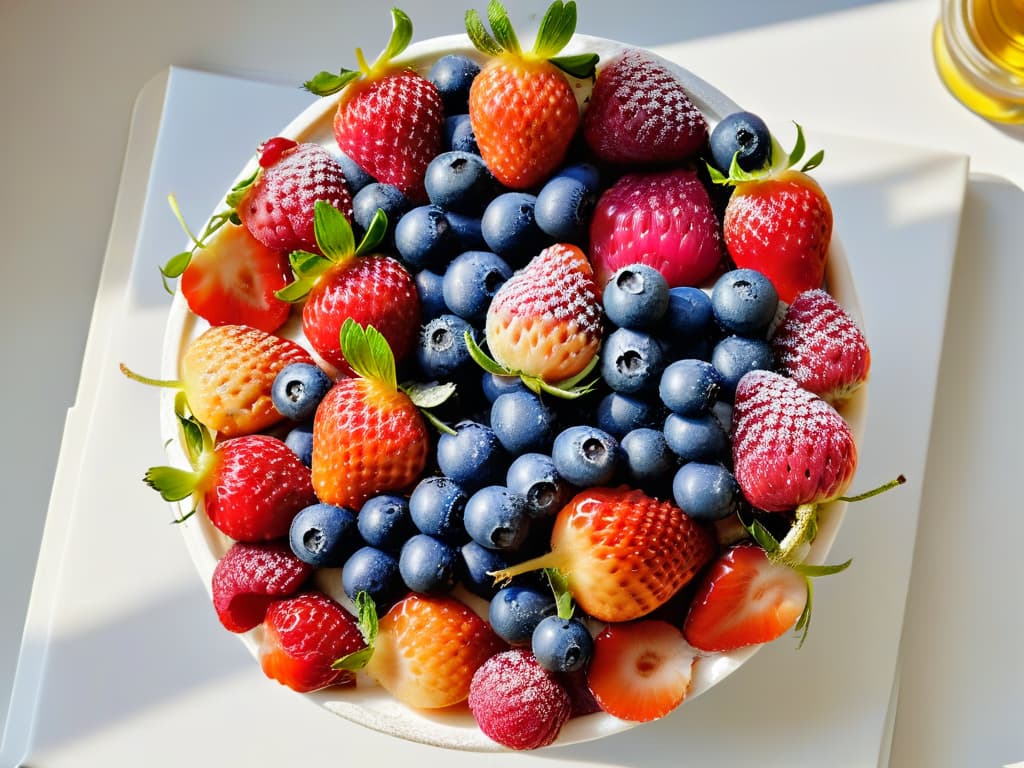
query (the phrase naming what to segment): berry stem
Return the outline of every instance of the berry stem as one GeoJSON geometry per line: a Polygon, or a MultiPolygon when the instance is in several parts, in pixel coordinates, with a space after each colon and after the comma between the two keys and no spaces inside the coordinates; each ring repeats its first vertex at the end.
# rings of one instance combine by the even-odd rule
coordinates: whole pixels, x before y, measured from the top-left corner
{"type": "Polygon", "coordinates": [[[849,502],[858,502],[873,497],[905,483],[906,479],[904,475],[900,474],[899,476],[875,488],[853,496],[841,496],[838,500],[849,502]]]}
{"type": "Polygon", "coordinates": [[[803,545],[812,541],[816,534],[818,526],[818,505],[813,503],[798,505],[792,526],[780,543],[776,558],[784,562],[791,563],[799,562],[798,551],[803,545]]]}
{"type": "Polygon", "coordinates": [[[123,362],[119,366],[122,373],[132,380],[148,385],[153,386],[174,389],[182,389],[182,382],[179,380],[166,380],[150,378],[137,373],[128,368],[123,362]]]}
{"type": "Polygon", "coordinates": [[[487,573],[493,577],[495,585],[511,580],[515,576],[534,571],[549,568],[557,569],[565,575],[568,582],[567,568],[570,564],[571,558],[564,553],[556,551],[552,551],[510,566],[504,569],[487,573]]]}

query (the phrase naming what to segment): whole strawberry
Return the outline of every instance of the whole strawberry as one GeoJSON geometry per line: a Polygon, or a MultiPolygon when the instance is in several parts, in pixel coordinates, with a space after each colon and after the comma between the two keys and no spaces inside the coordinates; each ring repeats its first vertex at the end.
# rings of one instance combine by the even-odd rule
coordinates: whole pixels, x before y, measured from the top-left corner
{"type": "Polygon", "coordinates": [[[523,53],[504,6],[495,0],[488,4],[488,17],[493,35],[488,32],[474,9],[466,14],[467,33],[477,49],[493,58],[474,79],[470,90],[469,105],[470,122],[481,154],[492,173],[502,184],[513,189],[529,189],[548,177],[563,161],[580,122],[580,109],[566,73],[582,79],[592,76],[597,60],[597,55],[558,56],[574,34],[576,23],[576,4],[557,0],[548,7],[531,52],[523,53]]]}
{"type": "Polygon", "coordinates": [[[591,251],[590,256],[599,286],[603,286],[620,268],[636,264],[645,264],[656,269],[664,276],[670,287],[702,285],[720,265],[723,255],[721,229],[708,192],[695,171],[684,169],[630,173],[623,176],[601,195],[597,203],[590,226],[591,251]]]}
{"type": "Polygon", "coordinates": [[[773,282],[782,301],[791,302],[799,292],[822,287],[833,225],[833,215],[829,200],[819,185],[807,172],[820,164],[823,155],[820,151],[798,170],[792,167],[803,157],[804,145],[802,130],[798,125],[797,143],[788,157],[779,149],[773,149],[772,156],[783,161],[751,172],[743,171],[735,161],[727,177],[709,166],[712,181],[734,187],[724,213],[723,234],[728,252],[737,267],[754,269],[764,274],[773,282]]]}
{"type": "Polygon", "coordinates": [[[491,301],[487,312],[485,336],[493,360],[486,360],[472,344],[470,348],[478,362],[496,373],[518,375],[533,389],[562,395],[593,367],[602,337],[603,312],[599,292],[589,261],[578,247],[565,244],[549,246],[502,285],[491,301]]]}
{"type": "Polygon", "coordinates": [[[406,14],[396,8],[392,10],[393,30],[387,46],[372,66],[367,63],[361,51],[356,50],[359,70],[342,69],[338,75],[322,71],[304,85],[313,93],[322,96],[341,92],[334,120],[335,138],[340,149],[379,182],[395,186],[412,202],[425,202],[424,175],[428,164],[441,150],[444,115],[443,102],[435,85],[412,69],[394,64],[392,59],[404,51],[412,37],[412,22],[406,14]]]}
{"type": "Polygon", "coordinates": [[[795,380],[800,386],[836,406],[848,399],[868,378],[871,356],[864,334],[850,314],[826,290],[814,289],[798,294],[787,308],[783,319],[771,338],[771,344],[779,372],[795,380]]]}
{"type": "Polygon", "coordinates": [[[599,160],[615,164],[659,164],[679,162],[698,153],[706,144],[709,135],[707,120],[693,102],[677,76],[651,53],[636,49],[627,49],[601,66],[583,119],[583,135],[588,146],[599,160]]]}
{"type": "Polygon", "coordinates": [[[715,554],[716,543],[712,534],[670,502],[657,500],[641,491],[623,488],[594,488],[582,491],[557,514],[551,536],[551,552],[493,573],[496,583],[535,569],[554,568],[563,573],[570,594],[584,612],[601,621],[622,622],[644,616],[662,605],[693,577],[715,554]]]}
{"type": "Polygon", "coordinates": [[[246,632],[262,623],[269,605],[275,600],[290,596],[299,590],[313,569],[294,555],[288,544],[280,541],[263,543],[235,542],[216,565],[211,580],[211,588],[213,604],[218,617],[224,627],[233,632],[246,632]]]}
{"type": "Polygon", "coordinates": [[[424,470],[430,445],[430,438],[424,419],[412,397],[397,386],[394,358],[384,338],[372,326],[365,329],[350,319],[341,330],[341,344],[357,375],[339,380],[320,403],[314,419],[312,457],[312,480],[318,497],[325,503],[358,509],[367,498],[382,492],[403,490],[411,486],[424,470]]]}
{"type": "Polygon", "coordinates": [[[299,143],[283,137],[275,137],[262,145],[258,157],[260,167],[250,184],[234,189],[227,201],[235,206],[239,219],[254,237],[269,248],[287,253],[296,250],[317,250],[314,230],[314,204],[322,199],[351,220],[352,201],[342,167],[328,151],[316,143],[299,143]]]}

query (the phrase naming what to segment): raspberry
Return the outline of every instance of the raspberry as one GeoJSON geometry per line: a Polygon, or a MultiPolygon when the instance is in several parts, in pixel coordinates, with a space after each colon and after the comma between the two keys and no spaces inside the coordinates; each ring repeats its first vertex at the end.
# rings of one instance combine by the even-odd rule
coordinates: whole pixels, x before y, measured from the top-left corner
{"type": "Polygon", "coordinates": [[[234,544],[217,564],[212,577],[212,597],[214,607],[223,626],[233,632],[246,632],[263,622],[268,607],[272,601],[292,595],[300,588],[311,572],[311,567],[297,558],[286,544],[279,542],[260,544],[239,543],[234,544]]]}

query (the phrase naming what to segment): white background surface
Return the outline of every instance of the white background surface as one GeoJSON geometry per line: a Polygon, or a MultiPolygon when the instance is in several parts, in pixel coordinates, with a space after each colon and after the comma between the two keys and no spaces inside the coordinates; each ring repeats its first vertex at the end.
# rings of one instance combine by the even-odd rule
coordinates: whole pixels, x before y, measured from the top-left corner
{"type": "MultiPolygon", "coordinates": [[[[1024,635],[1022,600],[1014,586],[1024,582],[1016,547],[1024,528],[1011,487],[1020,469],[1020,409],[1000,407],[1021,377],[1019,287],[1024,284],[1017,233],[1024,206],[1024,147],[1020,132],[988,125],[952,102],[933,74],[928,43],[936,4],[922,1],[866,3],[808,2],[630,3],[631,16],[590,3],[582,8],[580,31],[666,49],[677,59],[752,110],[787,116],[822,129],[968,153],[975,173],[967,192],[963,234],[954,279],[910,603],[902,681],[918,706],[900,711],[892,765],[998,765],[1024,757],[1019,727],[1024,669],[1017,653],[1024,635]]],[[[32,571],[67,407],[72,405],[123,157],[132,102],[144,83],[172,63],[293,83],[316,70],[350,62],[355,44],[374,51],[387,34],[387,14],[380,8],[352,9],[353,3],[295,2],[284,8],[237,2],[165,4],[109,0],[88,4],[7,2],[0,6],[0,79],[5,106],[0,137],[5,177],[0,200],[7,249],[2,262],[3,400],[8,407],[8,435],[2,464],[6,527],[0,545],[6,588],[0,595],[5,621],[0,629],[0,683],[9,679],[25,597],[19,587],[32,571]]],[[[136,572],[122,578],[139,581],[140,606],[122,606],[140,621],[162,620],[172,636],[197,619],[186,606],[197,585],[176,585],[161,604],[142,609],[148,581],[136,572]]],[[[417,23],[417,38],[450,32],[463,4],[410,2],[403,5],[417,23]]],[[[182,652],[223,676],[239,669],[240,656],[222,646],[202,653],[181,633],[182,652]]],[[[117,562],[82,562],[83,572],[118,568],[117,562]]],[[[517,20],[545,2],[515,3],[517,20]]],[[[913,316],[913,285],[903,298],[913,316]]],[[[97,632],[96,644],[116,641],[97,632]]],[[[205,691],[191,692],[201,706],[205,691]]],[[[87,736],[88,719],[76,734],[87,736]]],[[[213,201],[196,201],[203,212],[213,201]]]]}

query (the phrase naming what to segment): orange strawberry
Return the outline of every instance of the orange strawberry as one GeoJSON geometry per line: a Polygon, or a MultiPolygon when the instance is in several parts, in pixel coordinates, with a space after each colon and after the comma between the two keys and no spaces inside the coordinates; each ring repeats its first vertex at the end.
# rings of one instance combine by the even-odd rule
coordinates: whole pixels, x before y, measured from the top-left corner
{"type": "Polygon", "coordinates": [[[638,490],[619,488],[594,488],[582,491],[556,515],[550,552],[494,573],[495,582],[507,580],[518,574],[542,568],[553,568],[562,573],[570,594],[584,612],[602,621],[623,622],[646,615],[666,602],[714,556],[716,547],[714,536],[671,503],[655,499],[638,490]]]}
{"type": "MultiPolygon", "coordinates": [[[[419,478],[425,466],[430,442],[426,424],[417,406],[424,390],[403,391],[397,384],[394,358],[383,336],[371,326],[364,329],[353,320],[347,320],[340,332],[341,345],[357,376],[339,380],[320,403],[314,419],[312,458],[312,479],[318,498],[326,503],[358,509],[366,499],[380,492],[406,489],[419,478]]],[[[440,389],[450,393],[452,385],[441,385],[440,389]]]]}
{"type": "Polygon", "coordinates": [[[550,175],[562,162],[580,123],[580,110],[572,87],[564,72],[579,78],[592,78],[598,57],[594,55],[558,56],[574,34],[576,23],[576,4],[557,0],[549,7],[541,24],[532,50],[526,54],[522,51],[506,10],[497,0],[491,0],[488,6],[488,19],[493,35],[488,32],[476,11],[470,10],[466,16],[467,32],[472,42],[481,52],[495,57],[475,78],[470,90],[469,107],[470,122],[480,151],[488,167],[500,182],[513,189],[528,189],[550,175]]]}
{"type": "Polygon", "coordinates": [[[179,389],[184,392],[190,412],[206,427],[222,437],[231,437],[259,432],[283,419],[272,403],[271,391],[275,377],[287,365],[298,362],[312,363],[313,359],[305,349],[293,341],[250,327],[238,325],[222,325],[211,327],[190,343],[181,358],[181,380],[157,380],[138,375],[122,364],[120,369],[131,378],[148,384],[179,389]]]}
{"type": "Polygon", "coordinates": [[[559,243],[544,250],[502,285],[491,301],[486,318],[486,341],[493,359],[488,358],[472,343],[470,350],[477,362],[490,372],[502,375],[519,375],[527,385],[536,391],[544,390],[556,395],[565,394],[593,368],[601,341],[603,313],[600,296],[589,261],[579,247],[559,243]]]}

